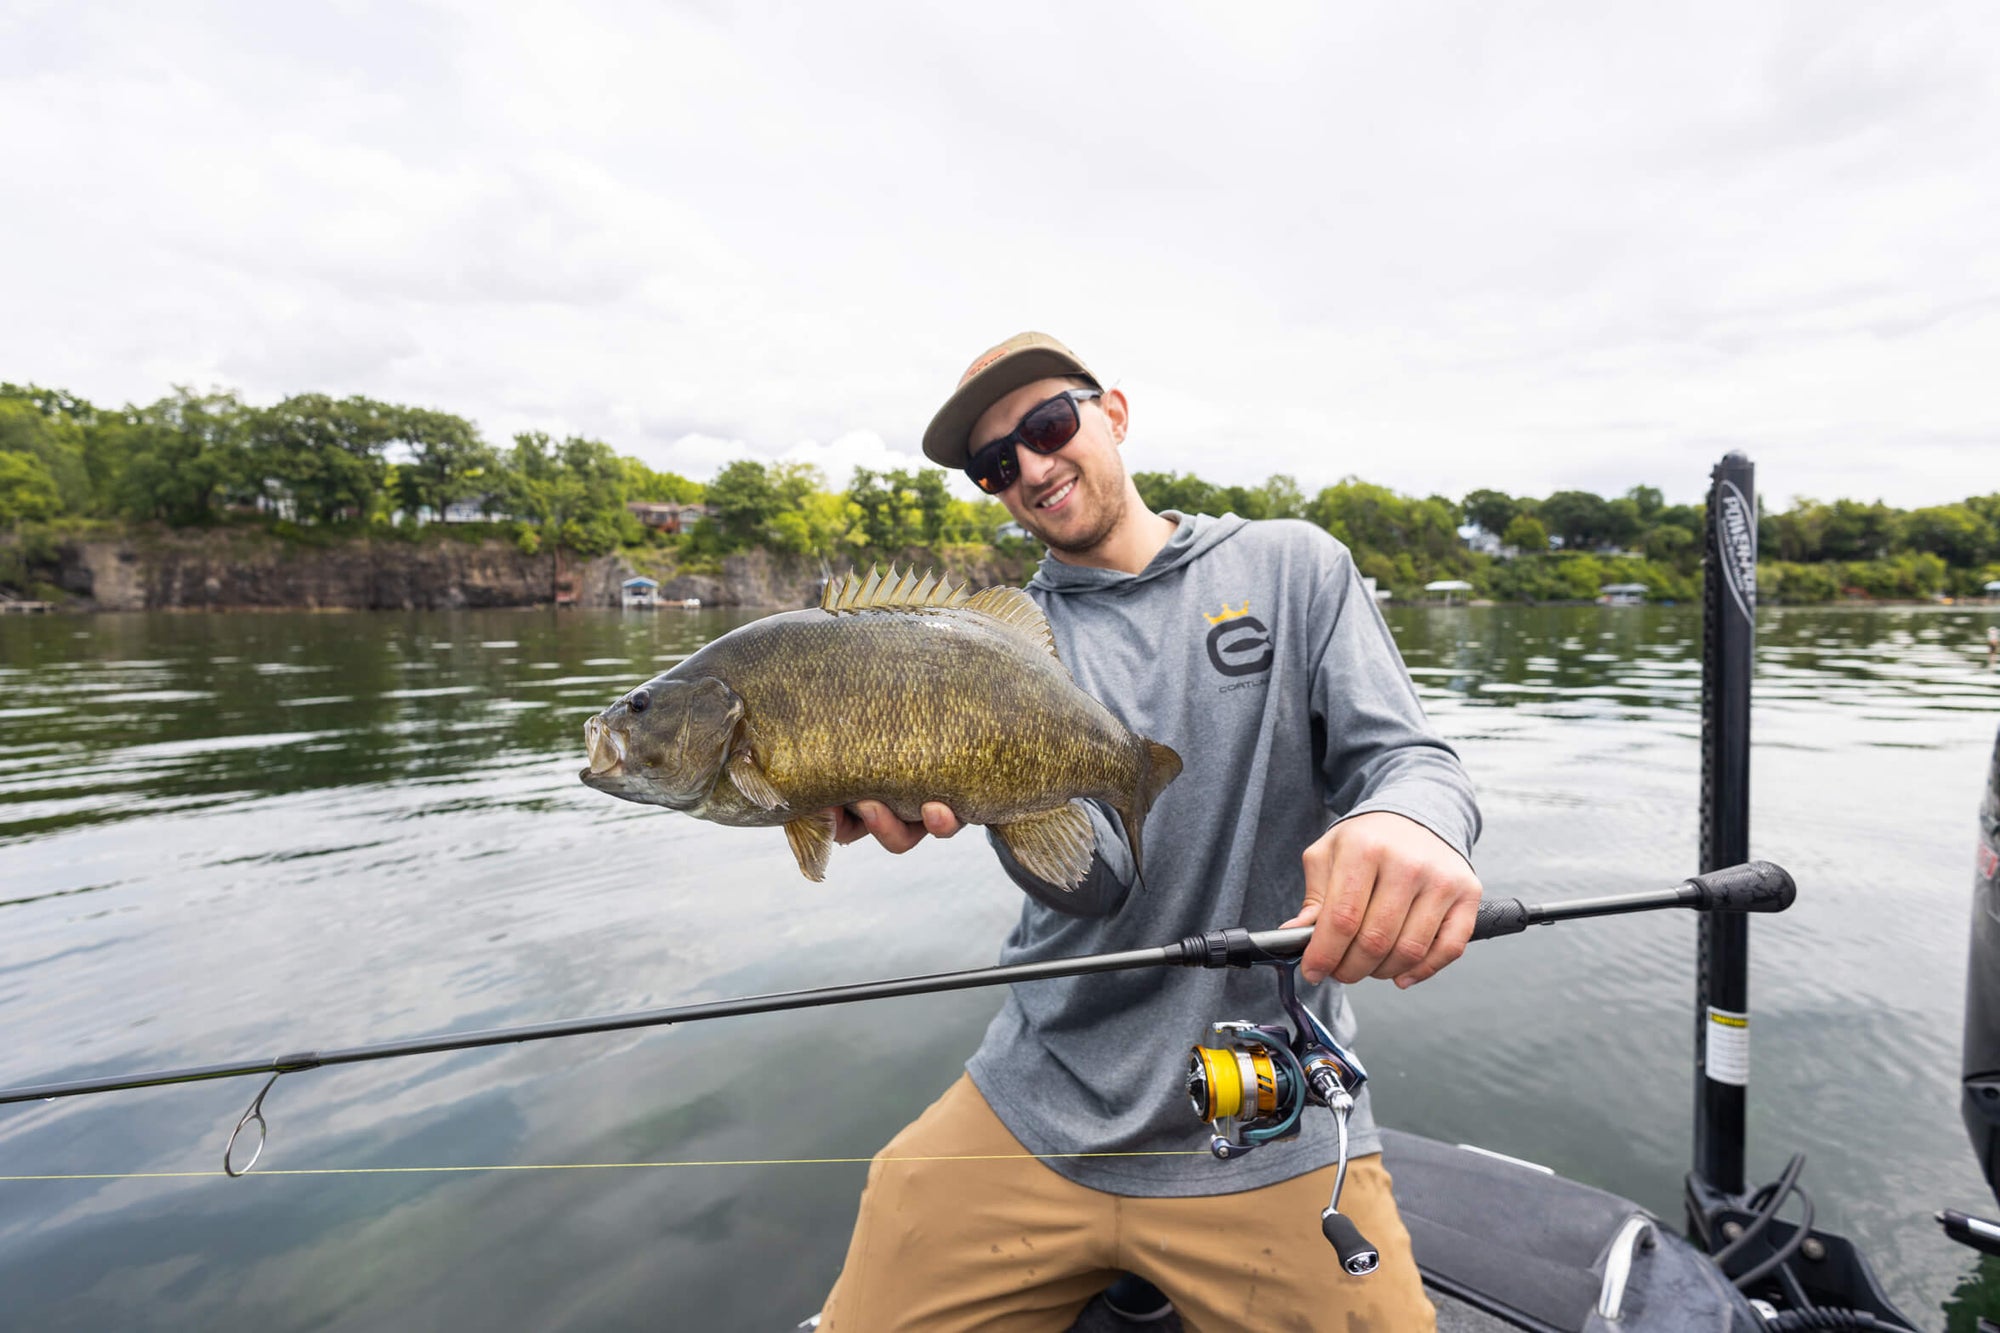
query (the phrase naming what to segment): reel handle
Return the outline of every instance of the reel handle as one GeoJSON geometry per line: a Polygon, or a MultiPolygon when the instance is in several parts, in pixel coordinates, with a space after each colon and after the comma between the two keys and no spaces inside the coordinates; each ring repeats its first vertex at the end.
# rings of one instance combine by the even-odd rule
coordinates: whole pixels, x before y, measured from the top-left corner
{"type": "Polygon", "coordinates": [[[1335,1250],[1344,1271],[1353,1276],[1364,1276],[1376,1270],[1380,1260],[1379,1251],[1363,1237],[1357,1226],[1351,1219],[1329,1206],[1322,1214],[1322,1232],[1335,1250]]]}

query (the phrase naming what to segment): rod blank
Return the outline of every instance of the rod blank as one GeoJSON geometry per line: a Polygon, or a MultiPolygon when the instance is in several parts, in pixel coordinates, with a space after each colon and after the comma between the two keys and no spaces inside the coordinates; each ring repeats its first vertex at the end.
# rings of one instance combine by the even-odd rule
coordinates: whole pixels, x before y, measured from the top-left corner
{"type": "MultiPolygon", "coordinates": [[[[379,1043],[223,1063],[0,1089],[0,1105],[124,1090],[200,1082],[495,1046],[1065,977],[1167,966],[1232,968],[1299,958],[1313,934],[1312,926],[1253,931],[1238,927],[1209,932],[1157,947],[807,989],[556,1022],[447,1033],[379,1043]]],[[[1517,932],[1530,924],[1682,906],[1703,910],[1747,904],[1750,910],[1776,911],[1790,905],[1794,891],[1790,876],[1774,864],[1759,862],[1710,873],[1669,889],[1535,906],[1512,899],[1482,903],[1473,939],[1517,932]]]]}

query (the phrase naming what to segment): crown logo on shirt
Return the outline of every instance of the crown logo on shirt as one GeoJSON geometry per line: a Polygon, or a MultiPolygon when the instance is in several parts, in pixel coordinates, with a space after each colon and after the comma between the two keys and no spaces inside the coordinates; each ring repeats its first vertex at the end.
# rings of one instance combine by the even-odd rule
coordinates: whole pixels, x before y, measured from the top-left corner
{"type": "Polygon", "coordinates": [[[1247,598],[1240,610],[1232,610],[1224,602],[1220,614],[1214,615],[1208,615],[1204,612],[1204,619],[1213,626],[1228,620],[1242,617],[1248,614],[1251,604],[1247,598]]]}

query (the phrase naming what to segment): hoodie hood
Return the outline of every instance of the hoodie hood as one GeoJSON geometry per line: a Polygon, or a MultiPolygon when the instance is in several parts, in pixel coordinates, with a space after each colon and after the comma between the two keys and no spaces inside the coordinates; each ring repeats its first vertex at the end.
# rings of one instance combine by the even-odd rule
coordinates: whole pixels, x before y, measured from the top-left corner
{"type": "Polygon", "coordinates": [[[1028,588],[1059,595],[1073,594],[1142,584],[1192,561],[1240,531],[1248,521],[1231,513],[1222,516],[1190,515],[1169,509],[1159,514],[1174,521],[1176,529],[1150,563],[1137,574],[1064,562],[1050,554],[1043,558],[1028,588]]]}

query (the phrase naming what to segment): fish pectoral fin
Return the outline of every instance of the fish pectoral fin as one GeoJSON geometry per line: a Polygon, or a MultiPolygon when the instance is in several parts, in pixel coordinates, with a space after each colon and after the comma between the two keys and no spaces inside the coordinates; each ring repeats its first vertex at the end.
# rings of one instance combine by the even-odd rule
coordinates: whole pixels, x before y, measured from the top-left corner
{"type": "Polygon", "coordinates": [[[727,768],[729,779],[743,797],[754,805],[766,810],[774,809],[784,804],[784,799],[757,765],[748,748],[738,749],[729,762],[727,768]]]}
{"type": "Polygon", "coordinates": [[[1023,870],[1038,879],[1071,891],[1081,884],[1089,870],[1095,849],[1095,835],[1092,823],[1083,805],[1074,801],[1064,806],[993,827],[1023,870]]]}
{"type": "Polygon", "coordinates": [[[795,819],[784,825],[788,841],[804,876],[815,882],[823,881],[834,843],[835,820],[831,811],[819,811],[795,819]]]}

